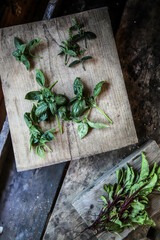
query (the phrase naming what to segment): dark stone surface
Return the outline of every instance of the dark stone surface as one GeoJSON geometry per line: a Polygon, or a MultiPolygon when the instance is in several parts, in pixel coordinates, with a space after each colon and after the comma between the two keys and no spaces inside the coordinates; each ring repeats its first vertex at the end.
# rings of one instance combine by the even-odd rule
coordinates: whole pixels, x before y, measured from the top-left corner
{"type": "Polygon", "coordinates": [[[35,170],[18,173],[15,168],[15,161],[13,155],[12,149],[10,149],[2,172],[0,178],[0,226],[3,226],[4,230],[2,235],[0,235],[0,239],[5,240],[39,240],[42,234],[45,223],[46,223],[47,217],[52,209],[52,205],[56,199],[57,188],[58,189],[65,165],[66,164],[61,164],[43,168],[35,170]]]}

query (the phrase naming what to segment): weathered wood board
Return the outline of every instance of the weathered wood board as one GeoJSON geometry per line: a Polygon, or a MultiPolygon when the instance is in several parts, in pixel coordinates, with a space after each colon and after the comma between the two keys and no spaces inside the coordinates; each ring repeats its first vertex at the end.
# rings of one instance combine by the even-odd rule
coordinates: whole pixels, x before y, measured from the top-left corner
{"type": "MultiPolygon", "coordinates": [[[[27,170],[74,159],[96,154],[123,147],[137,142],[137,138],[127,95],[114,40],[113,37],[107,8],[102,8],[81,13],[53,19],[48,21],[43,21],[2,29],[0,31],[0,50],[1,54],[0,63],[0,67],[2,84],[10,127],[11,134],[16,161],[17,169],[19,171],[27,170]],[[48,144],[53,150],[53,152],[47,152],[46,158],[42,159],[37,156],[33,150],[29,153],[29,133],[23,118],[24,113],[31,110],[31,103],[23,98],[28,91],[40,89],[35,80],[35,68],[41,69],[44,73],[46,77],[48,85],[55,80],[60,81],[54,88],[56,92],[65,94],[69,97],[74,97],[72,86],[75,78],[80,76],[88,88],[93,90],[96,83],[103,80],[109,81],[109,88],[103,91],[98,101],[99,106],[110,116],[114,123],[109,129],[103,130],[93,130],[81,141],[77,133],[77,125],[71,122],[64,124],[64,134],[57,133],[55,141],[48,144]],[[67,37],[67,28],[71,26],[73,17],[79,19],[87,25],[87,29],[96,33],[97,39],[89,42],[88,54],[95,58],[86,64],[86,72],[80,66],[70,69],[64,65],[64,59],[57,55],[59,48],[55,42],[55,40],[59,43],[67,37]],[[25,68],[21,63],[17,62],[11,54],[14,49],[13,42],[15,36],[27,42],[33,38],[42,37],[41,43],[37,48],[36,52],[44,58],[41,60],[34,60],[34,65],[31,71],[27,72],[25,68]]],[[[105,119],[94,109],[90,115],[91,120],[105,122],[105,119]]],[[[58,125],[55,121],[52,123],[44,123],[41,127],[48,129],[58,125]]]]}
{"type": "MultiPolygon", "coordinates": [[[[104,184],[108,184],[109,183],[114,184],[116,181],[116,170],[125,167],[127,163],[135,169],[135,170],[140,171],[141,167],[141,157],[140,152],[143,150],[145,153],[150,166],[153,166],[154,162],[160,163],[160,150],[157,144],[153,143],[149,146],[149,149],[142,149],[138,150],[126,158],[96,181],[88,187],[78,195],[76,197],[73,201],[73,205],[82,218],[84,219],[87,224],[88,225],[92,225],[91,224],[96,218],[96,217],[99,213],[103,205],[103,201],[100,198],[101,195],[107,196],[104,191],[103,188],[104,184]]],[[[112,235],[113,234],[107,233],[99,235],[98,239],[110,239],[112,235]]],[[[151,204],[150,216],[153,216],[155,213],[155,201],[154,198],[151,204]]],[[[130,231],[132,231],[132,228],[125,230],[121,235],[123,238],[127,236],[130,231]]],[[[160,211],[158,208],[156,212],[160,211]]],[[[119,239],[118,235],[116,239],[119,239]]],[[[153,199],[155,196],[154,194],[153,199]]]]}
{"type": "MultiPolygon", "coordinates": [[[[58,198],[48,225],[43,239],[46,240],[56,239],[57,240],[70,240],[76,237],[76,240],[89,240],[93,236],[93,232],[86,232],[79,237],[76,236],[87,226],[82,218],[75,209],[72,204],[74,198],[82,191],[87,187],[98,179],[120,162],[124,155],[128,155],[133,152],[133,148],[128,147],[120,150],[116,150],[95,156],[71,162],[60,193],[58,198]]],[[[143,146],[139,148],[136,154],[139,155],[142,150],[146,152],[148,158],[153,154],[156,160],[160,155],[160,151],[158,145],[153,141],[149,141],[143,146]]],[[[157,207],[151,211],[155,214],[156,211],[160,209],[160,201],[157,201],[157,197],[153,200],[157,202],[157,207]]],[[[115,240],[116,235],[112,236],[112,240],[115,240]]],[[[106,238],[104,239],[110,240],[110,238],[106,238]]]]}

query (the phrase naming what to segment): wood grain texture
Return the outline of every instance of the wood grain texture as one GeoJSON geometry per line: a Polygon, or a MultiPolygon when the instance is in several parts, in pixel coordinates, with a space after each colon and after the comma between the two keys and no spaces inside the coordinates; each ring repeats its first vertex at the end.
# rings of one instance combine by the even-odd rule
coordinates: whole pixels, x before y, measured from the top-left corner
{"type": "MultiPolygon", "coordinates": [[[[155,162],[160,163],[160,150],[158,146],[155,142],[151,142],[142,148],[134,152],[134,153],[130,155],[108,172],[105,174],[95,182],[89,186],[74,199],[72,204],[80,215],[85,221],[87,225],[91,225],[92,223],[96,218],[103,206],[103,202],[100,198],[101,194],[107,197],[103,189],[104,184],[110,184],[108,183],[114,184],[116,181],[116,170],[125,167],[126,167],[127,162],[130,166],[132,166],[134,170],[139,171],[140,171],[141,167],[141,154],[140,156],[141,151],[145,151],[146,157],[149,163],[150,167],[154,165],[155,162]]],[[[150,216],[152,217],[157,213],[160,211],[157,207],[157,206],[156,202],[158,198],[153,195],[152,194],[151,203],[150,216]]],[[[110,239],[112,239],[113,235],[114,234],[106,233],[101,233],[97,238],[101,240],[110,239]]],[[[121,235],[123,238],[127,236],[129,232],[133,230],[133,228],[128,228],[130,229],[125,230],[121,235]]],[[[120,238],[117,236],[113,239],[117,240],[120,238]]]]}
{"type": "MultiPolygon", "coordinates": [[[[26,170],[40,167],[73,159],[77,159],[88,156],[123,147],[137,142],[137,138],[131,113],[125,86],[113,37],[109,18],[107,8],[104,8],[58,18],[50,20],[1,29],[0,34],[0,53],[1,51],[0,65],[2,84],[10,127],[17,168],[18,171],[26,170]],[[34,60],[34,68],[38,68],[42,70],[46,77],[48,85],[57,79],[59,82],[55,87],[55,91],[59,93],[65,94],[70,97],[73,97],[72,85],[75,78],[80,76],[88,89],[93,89],[96,83],[103,80],[109,81],[109,88],[103,91],[98,101],[99,106],[110,116],[114,123],[109,129],[103,130],[93,130],[81,141],[77,133],[77,125],[71,122],[64,124],[64,134],[57,133],[54,143],[48,144],[54,151],[51,153],[47,153],[46,158],[42,159],[36,156],[33,150],[29,154],[29,138],[28,129],[25,125],[23,118],[24,113],[31,110],[31,103],[24,99],[26,92],[39,89],[35,79],[35,69],[27,72],[24,66],[11,57],[11,53],[14,49],[13,44],[14,35],[27,42],[33,38],[41,37],[43,39],[41,43],[37,48],[38,54],[44,58],[41,60],[34,60]],[[86,72],[79,66],[73,69],[64,66],[64,59],[58,56],[59,48],[54,40],[59,43],[67,37],[67,28],[71,26],[73,17],[80,19],[87,25],[87,29],[96,33],[98,37],[95,41],[90,41],[88,53],[95,58],[86,64],[86,72]]],[[[105,119],[94,109],[91,114],[91,120],[105,122],[105,119]]],[[[45,130],[57,125],[55,122],[46,124],[45,122],[42,126],[45,130]]]]}
{"type": "MultiPolygon", "coordinates": [[[[86,231],[86,232],[78,237],[77,236],[79,233],[84,230],[87,225],[82,218],[75,209],[72,204],[74,198],[81,192],[98,179],[109,171],[119,163],[123,159],[130,154],[135,150],[135,145],[134,148],[127,147],[120,150],[116,150],[87,158],[76,161],[71,162],[60,193],[55,206],[46,230],[43,240],[50,240],[54,239],[59,240],[69,240],[73,239],[77,237],[76,240],[89,240],[93,236],[93,232],[86,231]]],[[[159,150],[157,144],[153,141],[146,144],[140,148],[138,147],[137,155],[139,155],[141,150],[145,148],[145,152],[149,154],[148,156],[150,156],[149,152],[152,151],[153,145],[157,149],[153,156],[155,156],[159,150]]],[[[157,208],[160,209],[160,202],[157,200],[157,208]]],[[[140,240],[141,238],[140,236],[134,239],[140,240]]],[[[91,240],[97,239],[96,237],[91,240]]],[[[132,240],[132,234],[130,238],[132,240]]],[[[107,240],[111,239],[106,238],[107,240]]]]}

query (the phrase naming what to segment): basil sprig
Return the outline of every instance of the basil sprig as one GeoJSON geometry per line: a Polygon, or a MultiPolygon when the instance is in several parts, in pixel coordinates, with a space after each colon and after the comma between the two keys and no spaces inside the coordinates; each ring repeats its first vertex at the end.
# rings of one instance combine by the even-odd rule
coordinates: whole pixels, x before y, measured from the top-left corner
{"type": "Polygon", "coordinates": [[[35,101],[37,101],[37,104],[33,106],[34,109],[35,121],[38,122],[44,121],[49,119],[50,115],[52,115],[56,117],[61,133],[62,133],[62,129],[60,124],[58,116],[59,112],[59,108],[62,106],[65,106],[68,102],[68,101],[67,97],[61,94],[55,94],[55,93],[51,91],[52,87],[57,83],[57,81],[47,88],[45,86],[45,78],[42,72],[38,69],[36,69],[36,80],[40,87],[42,87],[43,88],[38,91],[32,91],[27,93],[25,97],[25,99],[35,101]]]}
{"type": "Polygon", "coordinates": [[[41,59],[41,57],[35,56],[31,53],[31,50],[39,43],[41,39],[35,39],[31,40],[28,44],[23,44],[21,40],[19,38],[15,37],[14,40],[14,45],[17,50],[11,53],[15,57],[17,61],[21,62],[25,65],[27,70],[31,69],[30,68],[30,63],[28,59],[28,57],[32,57],[36,58],[41,59]]]}
{"type": "MultiPolygon", "coordinates": [[[[32,146],[36,148],[36,153],[39,157],[44,158],[45,158],[45,148],[49,150],[49,151],[53,151],[45,144],[48,142],[54,140],[54,138],[55,138],[53,134],[56,130],[57,129],[53,128],[44,132],[35,122],[35,117],[33,109],[31,113],[25,113],[24,116],[25,121],[29,129],[30,135],[30,151],[32,146]]],[[[35,104],[34,106],[33,108],[35,108],[35,104]]]]}
{"type": "Polygon", "coordinates": [[[64,55],[65,61],[65,65],[67,65],[69,61],[70,57],[77,58],[76,60],[72,61],[69,65],[69,67],[71,67],[81,64],[84,70],[85,70],[84,63],[85,62],[90,59],[92,59],[92,56],[86,56],[82,57],[84,54],[86,50],[87,49],[81,49],[80,45],[77,42],[80,40],[84,39],[85,43],[85,48],[87,48],[87,40],[95,39],[97,35],[92,32],[86,31],[82,28],[84,28],[84,25],[83,24],[79,24],[77,20],[74,17],[72,20],[74,24],[74,25],[69,28],[68,31],[68,39],[64,41],[61,42],[61,45],[59,45],[61,52],[57,55],[64,55]],[[76,34],[71,33],[76,30],[76,34]]]}
{"type": "Polygon", "coordinates": [[[149,206],[149,200],[148,195],[155,191],[160,191],[160,167],[157,166],[156,162],[150,171],[149,165],[144,153],[141,153],[142,160],[140,173],[136,171],[131,167],[127,164],[126,168],[118,169],[116,172],[117,183],[113,184],[105,184],[104,187],[105,195],[100,197],[103,201],[103,207],[100,212],[98,216],[91,226],[88,227],[84,230],[91,230],[96,231],[96,235],[106,231],[113,232],[117,234],[122,232],[129,227],[133,227],[134,230],[136,225],[149,225],[155,228],[155,222],[148,215],[147,211],[146,211],[149,206]]]}
{"type": "Polygon", "coordinates": [[[77,122],[78,124],[78,133],[80,137],[81,138],[85,137],[88,132],[89,128],[93,128],[98,129],[103,128],[110,127],[109,125],[101,123],[95,123],[90,121],[87,117],[93,107],[97,108],[104,117],[111,123],[113,123],[111,119],[97,106],[96,101],[97,96],[100,94],[102,87],[105,82],[106,81],[99,82],[95,87],[93,92],[93,96],[87,96],[84,86],[80,78],[76,78],[73,85],[74,94],[77,96],[75,97],[70,100],[70,104],[73,105],[72,108],[71,114],[73,121],[77,122]],[[87,109],[89,109],[87,113],[84,117],[84,118],[80,120],[79,117],[81,117],[87,109]]]}

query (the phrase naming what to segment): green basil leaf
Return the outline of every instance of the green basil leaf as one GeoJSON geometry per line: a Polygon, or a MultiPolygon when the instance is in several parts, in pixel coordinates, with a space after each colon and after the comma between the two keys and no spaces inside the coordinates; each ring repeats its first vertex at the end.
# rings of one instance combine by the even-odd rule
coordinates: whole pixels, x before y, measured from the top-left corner
{"type": "Polygon", "coordinates": [[[86,104],[85,100],[78,100],[73,104],[72,111],[72,116],[74,117],[78,117],[82,116],[85,111],[88,107],[86,104]]]}
{"type": "Polygon", "coordinates": [[[23,54],[24,54],[27,44],[23,44],[19,47],[19,51],[23,54]]]}
{"type": "Polygon", "coordinates": [[[23,44],[21,40],[19,38],[15,37],[14,40],[14,42],[15,48],[20,49],[21,45],[23,44]]]}
{"type": "Polygon", "coordinates": [[[25,65],[27,70],[31,69],[30,68],[30,63],[25,55],[21,55],[21,62],[25,65]]]}
{"type": "Polygon", "coordinates": [[[30,114],[31,118],[31,120],[35,123],[39,122],[38,121],[38,119],[35,113],[36,109],[36,107],[34,103],[30,114]]]}
{"type": "Polygon", "coordinates": [[[61,46],[59,46],[63,53],[66,53],[66,48],[60,45],[61,46]]]}
{"type": "Polygon", "coordinates": [[[88,124],[86,123],[79,123],[78,126],[78,135],[79,135],[81,139],[85,137],[88,132],[88,124]]]}
{"type": "Polygon", "coordinates": [[[102,86],[105,82],[106,81],[102,81],[100,82],[95,86],[94,90],[93,94],[94,92],[94,97],[98,96],[101,91],[102,86]]]}
{"type": "Polygon", "coordinates": [[[84,33],[85,37],[89,40],[94,39],[97,37],[95,33],[88,31],[84,33]]]}
{"type": "Polygon", "coordinates": [[[83,62],[87,60],[92,59],[92,57],[90,56],[86,56],[82,58],[81,59],[82,63],[83,62]]]}
{"type": "Polygon", "coordinates": [[[43,73],[38,69],[36,69],[36,80],[38,84],[42,87],[45,87],[45,79],[43,73]]]}
{"type": "Polygon", "coordinates": [[[70,120],[70,116],[69,111],[66,106],[61,106],[58,110],[58,114],[61,119],[65,121],[69,121],[70,120]]]}
{"type": "Polygon", "coordinates": [[[48,103],[49,108],[53,116],[56,114],[57,110],[56,104],[54,103],[50,103],[52,102],[48,103]]]}
{"type": "Polygon", "coordinates": [[[40,141],[44,142],[43,143],[51,141],[56,138],[54,136],[50,131],[46,131],[41,137],[40,141]]]}
{"type": "Polygon", "coordinates": [[[81,79],[77,77],[74,82],[73,87],[74,93],[78,98],[79,96],[82,97],[83,96],[84,90],[84,86],[81,80],[79,80],[81,79]]]}
{"type": "Polygon", "coordinates": [[[39,43],[41,39],[40,38],[38,39],[33,39],[29,42],[28,47],[29,51],[30,50],[34,47],[39,43]]]}
{"type": "Polygon", "coordinates": [[[90,127],[93,128],[97,129],[109,127],[111,126],[101,123],[95,123],[88,120],[87,122],[90,127]]]}
{"type": "Polygon", "coordinates": [[[15,57],[20,57],[21,56],[21,52],[19,50],[15,50],[17,51],[12,52],[12,55],[15,57]]]}
{"type": "Polygon", "coordinates": [[[76,60],[72,62],[69,64],[69,67],[72,67],[80,63],[80,60],[76,60]]]}
{"type": "Polygon", "coordinates": [[[62,106],[62,105],[66,105],[68,101],[67,97],[61,94],[57,94],[55,97],[55,101],[57,105],[62,106]]]}
{"type": "Polygon", "coordinates": [[[26,123],[29,128],[32,126],[32,121],[30,117],[30,113],[25,113],[24,115],[24,119],[26,123]]]}
{"type": "Polygon", "coordinates": [[[42,92],[40,91],[30,91],[32,92],[28,92],[25,97],[25,99],[30,100],[42,100],[43,99],[42,94],[42,92]]]}
{"type": "Polygon", "coordinates": [[[36,147],[36,152],[38,156],[44,159],[45,157],[45,152],[44,148],[40,145],[36,147]]]}
{"type": "Polygon", "coordinates": [[[72,50],[68,50],[67,53],[67,54],[72,56],[75,57],[77,56],[77,53],[72,50]]]}
{"type": "Polygon", "coordinates": [[[48,110],[48,106],[47,103],[46,103],[43,101],[39,102],[38,103],[37,108],[35,112],[36,116],[39,117],[43,114],[48,110]]]}

